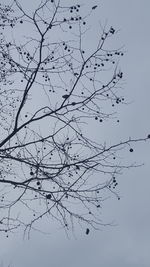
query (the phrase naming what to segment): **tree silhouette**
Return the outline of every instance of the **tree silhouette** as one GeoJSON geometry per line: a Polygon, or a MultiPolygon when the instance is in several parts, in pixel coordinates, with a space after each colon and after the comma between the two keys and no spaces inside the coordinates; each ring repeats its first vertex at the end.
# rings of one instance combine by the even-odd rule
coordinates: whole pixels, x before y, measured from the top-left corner
{"type": "Polygon", "coordinates": [[[126,103],[120,89],[122,84],[123,74],[118,66],[119,58],[125,54],[121,49],[110,49],[110,39],[117,35],[113,26],[101,28],[101,32],[94,33],[99,37],[97,43],[87,44],[86,37],[89,27],[89,18],[94,16],[98,9],[96,5],[90,8],[89,13],[85,14],[85,6],[77,4],[70,6],[69,1],[57,0],[46,0],[39,2],[33,13],[25,10],[19,2],[15,0],[11,6],[0,5],[0,30],[1,34],[0,45],[0,126],[1,137],[0,146],[0,199],[1,203],[0,226],[0,231],[9,234],[19,228],[29,234],[32,228],[42,230],[40,220],[57,220],[65,230],[73,229],[75,222],[85,225],[85,233],[89,235],[89,227],[99,229],[103,223],[100,211],[104,200],[111,193],[120,199],[115,187],[118,185],[117,178],[123,170],[136,165],[132,164],[126,165],[118,159],[120,151],[127,148],[129,152],[133,152],[132,143],[147,140],[150,136],[143,138],[135,139],[129,138],[114,144],[109,145],[105,142],[96,142],[88,127],[92,127],[94,120],[96,132],[101,129],[103,122],[113,118],[115,106],[126,103]]]}

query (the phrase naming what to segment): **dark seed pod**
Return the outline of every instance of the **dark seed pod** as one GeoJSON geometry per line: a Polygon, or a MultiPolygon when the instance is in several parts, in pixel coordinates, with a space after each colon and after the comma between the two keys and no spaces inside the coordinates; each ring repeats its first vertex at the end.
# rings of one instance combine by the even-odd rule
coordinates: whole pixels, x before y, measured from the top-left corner
{"type": "Polygon", "coordinates": [[[47,194],[46,197],[47,199],[51,199],[51,194],[47,194]]]}

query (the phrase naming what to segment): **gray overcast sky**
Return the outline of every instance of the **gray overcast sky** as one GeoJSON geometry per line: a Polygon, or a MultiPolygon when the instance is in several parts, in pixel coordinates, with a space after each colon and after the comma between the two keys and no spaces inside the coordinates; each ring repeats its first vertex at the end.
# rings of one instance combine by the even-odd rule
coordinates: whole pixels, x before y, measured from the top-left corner
{"type": "MultiPolygon", "coordinates": [[[[114,219],[117,224],[115,227],[108,227],[102,228],[102,231],[91,231],[90,235],[80,234],[68,240],[62,231],[54,232],[49,236],[45,236],[37,233],[33,234],[32,238],[28,241],[22,241],[19,237],[15,236],[11,237],[7,240],[0,240],[0,258],[5,262],[12,262],[14,267],[38,267],[42,266],[46,267],[53,266],[78,267],[89,266],[97,267],[101,266],[108,267],[150,267],[150,195],[150,156],[149,149],[150,147],[142,144],[137,146],[135,155],[138,162],[145,162],[145,166],[137,169],[133,169],[123,175],[119,183],[119,189],[122,197],[120,202],[113,199],[105,203],[104,207],[103,216],[108,221],[114,219]]],[[[150,19],[149,15],[150,7],[150,0],[117,0],[93,1],[87,0],[88,3],[95,3],[99,2],[99,9],[95,12],[97,19],[103,22],[108,18],[108,23],[121,30],[118,40],[119,44],[125,44],[127,53],[123,59],[121,65],[124,71],[126,81],[124,85],[125,93],[133,102],[132,105],[121,109],[119,117],[121,121],[117,129],[111,134],[121,138],[122,135],[128,137],[129,135],[136,136],[146,136],[150,131],[149,119],[150,109],[149,98],[150,100],[150,79],[149,81],[150,61],[149,51],[150,45],[150,19]]],[[[26,0],[29,7],[30,1],[26,0]]]]}

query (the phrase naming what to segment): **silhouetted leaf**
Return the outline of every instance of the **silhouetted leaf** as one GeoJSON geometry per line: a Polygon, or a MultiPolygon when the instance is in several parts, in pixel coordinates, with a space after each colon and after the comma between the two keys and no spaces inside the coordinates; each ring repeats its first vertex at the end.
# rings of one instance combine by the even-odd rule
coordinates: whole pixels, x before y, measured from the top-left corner
{"type": "Polygon", "coordinates": [[[86,235],[88,235],[90,231],[88,227],[86,230],[86,235]]]}
{"type": "Polygon", "coordinates": [[[94,10],[99,6],[96,5],[95,4],[92,8],[92,10],[94,10]]]}
{"type": "Polygon", "coordinates": [[[61,97],[65,99],[66,99],[70,96],[66,94],[61,97]]]}

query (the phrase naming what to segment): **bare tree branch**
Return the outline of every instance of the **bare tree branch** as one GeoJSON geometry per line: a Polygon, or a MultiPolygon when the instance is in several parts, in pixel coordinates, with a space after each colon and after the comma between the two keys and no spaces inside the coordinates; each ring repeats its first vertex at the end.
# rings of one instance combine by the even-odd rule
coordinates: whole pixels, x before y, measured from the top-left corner
{"type": "Polygon", "coordinates": [[[84,42],[89,30],[89,19],[98,9],[98,5],[92,6],[87,15],[85,14],[85,7],[78,4],[72,6],[66,5],[70,1],[57,0],[53,1],[47,0],[39,2],[34,11],[29,15],[19,1],[14,0],[12,6],[0,6],[0,27],[1,31],[0,48],[0,129],[1,133],[0,148],[0,198],[1,202],[0,231],[6,233],[13,233],[19,228],[29,235],[31,230],[43,230],[39,227],[41,219],[46,220],[55,219],[66,231],[74,228],[75,222],[89,225],[85,232],[89,234],[89,226],[98,229],[105,224],[102,219],[100,211],[106,199],[113,195],[120,199],[119,193],[116,188],[118,184],[118,179],[123,170],[138,166],[136,163],[126,164],[120,160],[120,156],[127,148],[129,152],[134,152],[133,147],[134,143],[146,141],[150,138],[150,134],[143,138],[129,138],[110,145],[110,140],[102,141],[100,136],[98,143],[88,129],[94,120],[98,129],[102,127],[102,123],[116,116],[115,106],[127,103],[122,93],[123,72],[119,69],[119,60],[124,54],[123,48],[108,48],[109,40],[116,36],[116,31],[112,26],[102,28],[102,31],[97,33],[99,37],[96,45],[84,42]]]}

